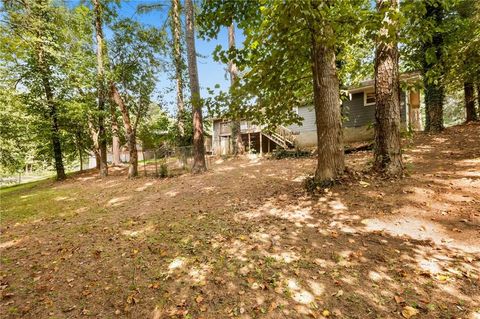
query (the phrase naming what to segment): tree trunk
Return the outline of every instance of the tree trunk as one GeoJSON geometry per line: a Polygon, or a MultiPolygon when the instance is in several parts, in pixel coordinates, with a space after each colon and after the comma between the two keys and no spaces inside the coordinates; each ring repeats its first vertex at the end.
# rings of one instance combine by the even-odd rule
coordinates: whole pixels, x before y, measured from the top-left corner
{"type": "Polygon", "coordinates": [[[375,62],[375,97],[376,101],[375,118],[376,119],[375,128],[374,168],[376,171],[395,176],[402,174],[403,168],[401,151],[400,128],[400,102],[399,61],[397,32],[392,36],[388,29],[393,27],[397,29],[397,24],[388,17],[387,13],[398,11],[398,0],[394,0],[388,3],[381,0],[377,0],[377,9],[378,13],[385,12],[382,28],[380,30],[380,40],[377,44],[375,62]]]}
{"type": "Polygon", "coordinates": [[[49,109],[50,125],[51,140],[54,158],[56,174],[56,180],[62,180],[66,178],[63,162],[59,128],[58,121],[58,112],[56,104],[54,98],[53,92],[50,81],[50,69],[45,58],[45,52],[41,46],[37,50],[38,65],[41,73],[42,82],[47,103],[49,109]]]}
{"type": "Polygon", "coordinates": [[[185,131],[184,115],[185,109],[184,110],[183,81],[183,71],[184,65],[181,50],[181,35],[180,12],[180,5],[179,0],[171,0],[172,10],[171,29],[173,37],[173,54],[175,69],[176,86],[177,116],[177,122],[181,145],[184,143],[185,131]]]}
{"type": "Polygon", "coordinates": [[[194,160],[192,169],[192,173],[200,173],[206,171],[205,153],[203,132],[202,111],[197,65],[195,43],[194,16],[194,10],[192,0],[185,0],[186,18],[186,41],[187,47],[188,69],[189,73],[191,98],[193,117],[193,146],[194,160]]]}
{"type": "Polygon", "coordinates": [[[476,118],[480,118],[480,82],[477,82],[476,86],[477,90],[477,105],[478,117],[476,118]]]}
{"type": "MultiPolygon", "coordinates": [[[[234,155],[243,154],[244,152],[244,147],[243,140],[241,134],[241,127],[239,119],[233,119],[232,124],[232,128],[233,152],[234,155]]],[[[228,42],[230,50],[235,48],[235,30],[233,22],[228,28],[228,42]]],[[[231,84],[232,87],[236,80],[237,73],[237,69],[235,63],[231,60],[229,63],[229,69],[231,84]]]]}
{"type": "Polygon", "coordinates": [[[464,82],[464,96],[465,100],[466,118],[466,122],[477,121],[478,119],[475,107],[475,101],[474,84],[470,82],[464,82]]]}
{"type": "Polygon", "coordinates": [[[98,109],[99,113],[98,118],[98,143],[100,158],[100,176],[104,177],[108,175],[107,157],[107,146],[106,131],[104,122],[105,102],[105,85],[104,62],[104,57],[103,53],[104,45],[104,39],[102,25],[102,9],[99,0],[93,0],[94,8],[96,37],[97,43],[97,79],[98,109]]]}
{"type": "Polygon", "coordinates": [[[115,109],[112,105],[111,108],[111,117],[112,125],[111,123],[112,133],[112,164],[113,166],[117,166],[121,164],[120,151],[120,145],[119,132],[118,123],[116,115],[115,109]]]}
{"type": "MultiPolygon", "coordinates": [[[[435,81],[427,77],[427,72],[435,67],[440,69],[438,70],[443,73],[442,52],[443,37],[441,31],[436,31],[433,35],[430,40],[425,43],[423,48],[422,67],[425,91],[425,131],[436,133],[444,130],[443,121],[444,85],[441,78],[437,78],[435,81]],[[435,59],[427,58],[427,52],[432,52],[431,48],[435,54],[435,59]]],[[[439,26],[442,22],[443,18],[443,8],[440,2],[432,3],[428,1],[426,3],[426,18],[433,18],[435,22],[435,27],[439,26]]]]}
{"type": "Polygon", "coordinates": [[[82,135],[80,130],[77,130],[76,134],[75,143],[78,151],[80,164],[80,172],[84,171],[83,170],[83,149],[81,141],[82,139],[82,135]]]}
{"type": "MultiPolygon", "coordinates": [[[[334,48],[318,40],[316,32],[312,32],[312,62],[313,84],[314,102],[317,131],[317,141],[318,147],[317,166],[315,174],[315,182],[325,186],[330,185],[344,170],[343,134],[342,129],[339,90],[339,83],[336,71],[334,48]]],[[[325,32],[333,32],[327,25],[325,32]]]]}
{"type": "Polygon", "coordinates": [[[112,99],[117,105],[121,112],[126,134],[127,143],[129,150],[130,158],[129,162],[129,166],[128,177],[133,178],[138,176],[138,156],[136,144],[136,131],[132,124],[130,119],[128,110],[115,85],[113,82],[110,82],[110,92],[112,99]]]}
{"type": "Polygon", "coordinates": [[[88,125],[90,133],[93,143],[93,151],[96,161],[96,169],[99,170],[100,168],[100,160],[101,162],[100,155],[99,146],[98,133],[95,128],[95,126],[91,119],[89,117],[88,121],[88,125]]]}

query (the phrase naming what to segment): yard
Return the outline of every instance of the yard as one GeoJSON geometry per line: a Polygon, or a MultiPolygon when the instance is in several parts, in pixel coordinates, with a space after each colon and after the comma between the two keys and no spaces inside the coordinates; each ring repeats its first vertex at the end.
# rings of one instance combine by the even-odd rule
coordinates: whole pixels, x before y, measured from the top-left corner
{"type": "Polygon", "coordinates": [[[132,180],[126,179],[124,169],[115,171],[108,178],[100,179],[95,172],[75,175],[63,182],[42,181],[1,191],[1,228],[0,313],[2,318],[243,318],[480,318],[480,124],[451,127],[436,136],[418,134],[406,147],[407,176],[400,180],[379,179],[363,171],[370,160],[371,152],[358,152],[347,156],[349,177],[333,188],[310,195],[304,189],[302,180],[315,169],[315,158],[273,160],[261,159],[240,159],[218,160],[206,174],[194,176],[188,174],[164,179],[145,177],[132,180]]]}

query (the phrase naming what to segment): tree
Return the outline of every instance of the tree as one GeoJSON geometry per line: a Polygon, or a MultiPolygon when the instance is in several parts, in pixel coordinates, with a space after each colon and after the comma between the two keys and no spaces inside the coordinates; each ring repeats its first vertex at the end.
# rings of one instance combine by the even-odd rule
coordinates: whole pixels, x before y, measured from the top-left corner
{"type": "Polygon", "coordinates": [[[477,121],[478,119],[476,110],[475,105],[475,96],[474,83],[470,82],[464,82],[464,94],[465,102],[466,118],[466,122],[477,121]]]}
{"type": "Polygon", "coordinates": [[[425,2],[425,12],[424,19],[429,22],[433,30],[431,35],[429,35],[423,43],[422,51],[422,69],[424,81],[425,95],[425,131],[435,133],[444,130],[443,119],[443,108],[445,93],[445,89],[443,81],[444,69],[442,53],[443,47],[443,34],[441,27],[444,17],[444,7],[443,0],[429,0],[425,2]]]}
{"type": "MultiPolygon", "coordinates": [[[[39,0],[19,3],[7,1],[4,2],[7,14],[6,16],[9,27],[5,31],[10,33],[11,39],[6,36],[3,40],[10,46],[16,41],[15,50],[6,53],[4,62],[11,63],[12,67],[9,73],[18,77],[14,85],[21,83],[25,85],[26,91],[24,95],[34,104],[30,111],[44,123],[42,134],[49,142],[50,149],[54,164],[57,180],[61,180],[66,178],[64,166],[59,118],[59,103],[54,86],[62,73],[53,70],[60,65],[61,46],[64,39],[61,31],[55,23],[63,24],[60,10],[43,1],[39,0]],[[34,101],[30,98],[36,97],[34,101]]],[[[11,49],[14,47],[7,47],[4,49],[11,49]]]]}
{"type": "Polygon", "coordinates": [[[315,178],[319,185],[328,185],[344,171],[344,162],[340,106],[339,77],[345,64],[356,59],[349,58],[353,52],[350,48],[356,45],[359,33],[364,29],[362,20],[370,6],[368,1],[270,1],[266,2],[238,1],[225,2],[220,0],[204,2],[200,22],[204,33],[210,37],[218,34],[219,26],[228,26],[233,18],[246,35],[242,48],[234,51],[217,50],[216,54],[219,60],[226,63],[233,58],[239,70],[238,84],[226,98],[230,103],[228,112],[244,118],[251,119],[270,128],[280,125],[287,125],[300,122],[301,118],[294,112],[295,107],[314,106],[316,113],[317,124],[318,154],[315,178]]]}
{"type": "Polygon", "coordinates": [[[318,154],[317,159],[317,167],[315,173],[315,181],[323,185],[328,185],[334,179],[343,173],[344,167],[343,136],[341,120],[339,85],[335,62],[335,47],[330,43],[331,39],[334,35],[332,27],[328,22],[322,21],[320,17],[315,17],[314,21],[310,24],[312,41],[312,66],[313,82],[314,104],[316,118],[318,154]],[[322,28],[323,32],[327,38],[322,39],[316,34],[322,34],[318,28],[319,24],[322,28]]]}
{"type": "Polygon", "coordinates": [[[382,17],[381,27],[379,31],[375,60],[375,96],[376,100],[375,117],[375,133],[374,166],[375,170],[391,175],[401,175],[403,168],[401,151],[400,130],[400,95],[399,68],[398,39],[398,0],[387,1],[381,0],[377,0],[377,11],[382,17]]]}
{"type": "Polygon", "coordinates": [[[104,122],[105,102],[106,98],[105,77],[105,70],[104,66],[105,56],[105,42],[103,32],[103,9],[100,0],[93,0],[95,21],[94,21],[96,34],[97,48],[96,50],[97,54],[97,94],[98,116],[98,133],[95,135],[98,140],[95,144],[98,149],[100,164],[100,176],[104,177],[108,175],[107,152],[107,142],[106,131],[104,122]]]}
{"type": "MultiPolygon", "coordinates": [[[[188,116],[185,112],[184,90],[185,86],[184,81],[185,65],[183,53],[183,36],[180,17],[181,15],[181,6],[179,0],[171,0],[171,4],[169,12],[169,17],[170,31],[172,38],[171,49],[171,53],[174,69],[174,78],[176,87],[177,121],[177,139],[176,143],[181,146],[188,145],[188,139],[186,136],[186,121],[188,116]]],[[[156,2],[152,3],[139,5],[137,10],[142,13],[154,10],[161,10],[166,6],[160,2],[156,2]]]]}
{"type": "Polygon", "coordinates": [[[193,150],[194,160],[192,170],[193,173],[200,173],[206,171],[205,152],[203,133],[202,104],[200,93],[200,89],[198,75],[196,55],[195,42],[194,11],[192,0],[185,0],[186,20],[186,36],[187,52],[191,99],[193,118],[193,127],[194,131],[193,144],[193,150]]]}
{"type": "Polygon", "coordinates": [[[137,128],[146,114],[151,103],[151,97],[154,91],[160,65],[158,56],[165,46],[165,33],[154,28],[147,28],[129,19],[124,19],[111,26],[114,33],[111,45],[112,56],[111,61],[111,72],[109,82],[109,92],[112,100],[118,107],[122,116],[130,157],[129,163],[128,178],[138,177],[137,132],[137,128]]]}
{"type": "Polygon", "coordinates": [[[172,53],[175,69],[176,91],[177,113],[178,130],[180,139],[183,140],[185,136],[185,110],[183,88],[184,88],[183,71],[185,67],[181,47],[182,42],[181,37],[180,11],[180,5],[179,0],[171,0],[171,31],[173,38],[172,53]]]}
{"type": "MultiPolygon", "coordinates": [[[[241,126],[239,120],[233,120],[232,123],[232,133],[233,151],[234,155],[240,154],[244,154],[244,145],[243,140],[241,134],[241,126]]],[[[233,21],[228,28],[228,35],[229,49],[234,51],[235,47],[235,29],[233,21]]],[[[235,86],[237,74],[237,69],[235,64],[233,60],[229,60],[229,70],[230,76],[231,86],[235,86]]]]}

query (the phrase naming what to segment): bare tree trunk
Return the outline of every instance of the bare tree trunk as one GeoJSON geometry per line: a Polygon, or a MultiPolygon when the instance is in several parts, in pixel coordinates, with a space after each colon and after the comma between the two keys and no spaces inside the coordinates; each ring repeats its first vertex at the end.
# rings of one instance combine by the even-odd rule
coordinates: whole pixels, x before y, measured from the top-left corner
{"type": "Polygon", "coordinates": [[[477,82],[476,86],[477,90],[477,104],[478,118],[480,118],[480,82],[477,82]]]}
{"type": "Polygon", "coordinates": [[[95,126],[91,119],[88,119],[88,125],[90,133],[93,143],[93,151],[96,161],[96,169],[99,170],[100,168],[100,157],[99,148],[98,133],[95,128],[95,126]]]}
{"type": "Polygon", "coordinates": [[[56,180],[62,180],[66,178],[63,162],[59,128],[58,121],[58,112],[56,104],[54,98],[53,92],[50,81],[51,72],[48,63],[45,58],[45,53],[44,49],[40,46],[37,50],[38,65],[41,73],[42,82],[47,103],[49,109],[50,125],[50,133],[55,165],[56,173],[56,180]]]}
{"type": "Polygon", "coordinates": [[[185,134],[184,111],[185,113],[183,90],[183,71],[184,65],[181,50],[181,35],[180,12],[180,5],[179,0],[171,0],[172,9],[172,13],[171,26],[173,38],[173,54],[175,69],[176,86],[177,116],[177,121],[178,129],[181,141],[183,143],[185,134]]]}
{"type": "Polygon", "coordinates": [[[471,82],[464,82],[464,96],[465,100],[466,118],[466,122],[477,121],[478,119],[475,107],[475,101],[474,84],[471,82]]]}
{"type": "Polygon", "coordinates": [[[119,132],[118,123],[115,110],[113,106],[111,106],[111,117],[112,125],[111,123],[112,133],[112,164],[113,166],[117,166],[121,164],[120,151],[120,145],[119,132]]]}
{"type": "MultiPolygon", "coordinates": [[[[442,68],[442,51],[443,37],[440,31],[436,31],[429,41],[424,44],[423,53],[423,75],[425,91],[425,131],[436,133],[444,130],[443,119],[444,90],[444,85],[440,79],[437,84],[427,77],[427,72],[436,66],[442,68]],[[426,52],[431,52],[433,48],[436,58],[434,63],[428,59],[427,60],[426,52]]],[[[441,2],[430,3],[432,2],[427,1],[426,6],[426,17],[434,18],[436,26],[441,25],[443,18],[443,8],[441,2]]]]}
{"type": "Polygon", "coordinates": [[[104,177],[108,175],[107,156],[107,145],[106,132],[104,122],[105,100],[105,86],[104,57],[103,53],[104,47],[104,39],[102,25],[102,9],[99,0],[93,0],[95,19],[95,25],[97,45],[97,77],[98,85],[97,89],[98,99],[98,109],[99,113],[98,118],[98,143],[100,158],[100,176],[104,177]]]}
{"type": "Polygon", "coordinates": [[[395,176],[399,175],[403,172],[403,167],[401,151],[400,128],[400,102],[399,61],[397,32],[392,36],[388,29],[397,28],[396,22],[392,21],[390,13],[398,11],[398,0],[393,0],[387,3],[382,0],[377,0],[377,11],[380,13],[384,12],[384,16],[380,33],[380,40],[377,45],[375,61],[375,93],[376,103],[375,120],[376,118],[375,129],[374,168],[376,171],[395,176]]]}
{"type": "Polygon", "coordinates": [[[83,149],[81,141],[82,139],[82,135],[80,130],[77,130],[75,140],[75,142],[79,156],[80,166],[80,172],[84,171],[83,170],[83,149]]]}
{"type": "MultiPolygon", "coordinates": [[[[232,128],[233,150],[233,154],[235,155],[244,153],[244,145],[243,140],[241,134],[241,127],[239,119],[233,119],[232,124],[232,128]]],[[[228,29],[228,40],[230,49],[235,49],[235,30],[233,22],[228,29]]],[[[233,61],[229,61],[229,69],[231,84],[232,87],[236,80],[237,73],[237,69],[235,64],[233,61]]]]}
{"type": "Polygon", "coordinates": [[[190,82],[191,99],[193,115],[193,146],[194,160],[192,169],[192,173],[200,173],[206,171],[205,152],[203,132],[202,109],[200,94],[196,55],[195,42],[194,15],[194,10],[192,0],[185,0],[186,18],[186,39],[187,49],[188,67],[190,82]]]}
{"type": "MultiPolygon", "coordinates": [[[[343,134],[342,129],[338,77],[336,71],[334,48],[325,44],[317,39],[316,32],[312,32],[312,65],[313,81],[314,103],[316,119],[318,151],[317,162],[317,166],[315,174],[315,182],[326,186],[331,184],[336,177],[343,173],[344,167],[343,134]]],[[[326,33],[331,33],[333,32],[328,26],[324,27],[326,33]]]]}
{"type": "Polygon", "coordinates": [[[112,99],[117,105],[121,111],[122,117],[124,124],[129,151],[130,157],[129,164],[128,177],[133,178],[138,176],[138,156],[136,144],[136,131],[131,122],[128,110],[114,83],[110,81],[110,92],[112,99]]]}

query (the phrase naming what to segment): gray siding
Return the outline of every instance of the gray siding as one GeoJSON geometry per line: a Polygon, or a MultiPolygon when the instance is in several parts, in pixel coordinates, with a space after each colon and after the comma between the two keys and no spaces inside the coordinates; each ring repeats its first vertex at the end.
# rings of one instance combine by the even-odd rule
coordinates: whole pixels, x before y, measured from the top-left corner
{"type": "MultiPolygon", "coordinates": [[[[364,106],[364,93],[362,92],[352,94],[352,99],[342,102],[342,115],[346,118],[344,124],[345,127],[358,127],[368,125],[372,125],[375,120],[375,105],[364,106]]],[[[404,124],[406,121],[406,95],[404,91],[402,91],[401,96],[401,120],[404,124]]]]}
{"type": "Polygon", "coordinates": [[[295,132],[301,132],[299,133],[305,132],[316,131],[316,121],[314,109],[313,107],[299,107],[298,110],[298,115],[303,118],[302,124],[301,125],[297,125],[295,124],[288,127],[291,130],[295,132]]]}
{"type": "MultiPolygon", "coordinates": [[[[372,125],[375,120],[375,105],[364,106],[364,93],[362,92],[352,94],[352,99],[342,102],[342,114],[344,117],[344,127],[358,127],[372,125]]],[[[316,124],[315,113],[313,107],[298,107],[298,115],[302,117],[303,121],[301,125],[290,125],[288,128],[295,132],[307,132],[316,131],[316,124]]],[[[401,92],[401,119],[402,123],[406,123],[406,95],[404,91],[401,92]]]]}

